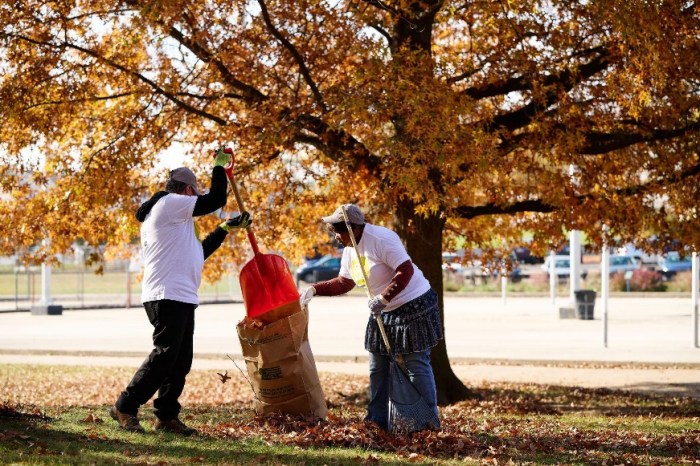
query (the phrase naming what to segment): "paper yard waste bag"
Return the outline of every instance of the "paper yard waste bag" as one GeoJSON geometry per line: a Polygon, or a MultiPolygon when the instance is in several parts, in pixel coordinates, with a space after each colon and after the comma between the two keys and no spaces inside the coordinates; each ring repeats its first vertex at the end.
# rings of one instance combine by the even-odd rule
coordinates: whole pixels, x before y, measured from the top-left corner
{"type": "Polygon", "coordinates": [[[308,339],[308,311],[303,310],[266,325],[261,324],[247,317],[236,326],[250,382],[254,389],[255,401],[255,409],[258,414],[280,413],[297,414],[316,419],[324,419],[327,413],[327,407],[308,339]]]}

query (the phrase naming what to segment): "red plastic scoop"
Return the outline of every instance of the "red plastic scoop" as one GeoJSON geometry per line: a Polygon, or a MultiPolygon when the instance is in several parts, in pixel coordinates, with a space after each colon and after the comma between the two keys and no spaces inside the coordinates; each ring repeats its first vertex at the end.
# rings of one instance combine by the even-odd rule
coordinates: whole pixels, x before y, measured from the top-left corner
{"type": "MultiPolygon", "coordinates": [[[[247,229],[247,234],[255,256],[242,268],[239,278],[247,316],[267,324],[301,311],[299,300],[299,295],[293,276],[285,259],[279,255],[271,254],[262,254],[259,250],[256,239],[250,225],[247,229]]],[[[224,151],[232,155],[231,163],[224,168],[230,183],[240,211],[246,211],[233,177],[233,151],[228,148],[224,151]]]]}

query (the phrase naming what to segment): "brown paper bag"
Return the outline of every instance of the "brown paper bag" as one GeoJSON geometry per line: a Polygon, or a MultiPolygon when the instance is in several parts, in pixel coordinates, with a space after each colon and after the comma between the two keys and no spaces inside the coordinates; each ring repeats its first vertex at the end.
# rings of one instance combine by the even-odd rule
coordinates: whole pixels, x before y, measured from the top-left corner
{"type": "Polygon", "coordinates": [[[255,411],[260,414],[267,414],[275,412],[298,414],[317,419],[325,418],[327,411],[324,394],[320,384],[315,363],[308,340],[308,312],[303,310],[259,328],[248,325],[246,318],[238,324],[237,330],[250,381],[253,387],[255,396],[255,411]]]}

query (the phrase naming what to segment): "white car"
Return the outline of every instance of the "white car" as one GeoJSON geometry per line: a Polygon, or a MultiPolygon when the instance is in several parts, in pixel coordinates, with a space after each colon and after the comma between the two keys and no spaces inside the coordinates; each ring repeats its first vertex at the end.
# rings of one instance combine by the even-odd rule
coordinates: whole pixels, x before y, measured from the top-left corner
{"type": "Polygon", "coordinates": [[[448,252],[442,254],[442,268],[444,272],[455,273],[460,274],[463,268],[462,262],[463,253],[446,253],[448,252]]]}
{"type": "Polygon", "coordinates": [[[657,262],[659,258],[659,254],[650,254],[641,249],[639,249],[631,243],[628,243],[623,246],[617,249],[617,254],[623,256],[629,256],[634,258],[637,262],[642,263],[646,263],[651,264],[657,262]]]}
{"type": "MultiPolygon", "coordinates": [[[[554,270],[557,277],[562,278],[568,277],[570,274],[570,256],[566,255],[557,255],[553,256],[550,255],[546,256],[543,265],[540,267],[547,272],[548,276],[551,270],[551,265],[552,257],[554,257],[554,270]]],[[[583,270],[582,269],[581,276],[584,280],[587,276],[587,271],[583,270]]]]}

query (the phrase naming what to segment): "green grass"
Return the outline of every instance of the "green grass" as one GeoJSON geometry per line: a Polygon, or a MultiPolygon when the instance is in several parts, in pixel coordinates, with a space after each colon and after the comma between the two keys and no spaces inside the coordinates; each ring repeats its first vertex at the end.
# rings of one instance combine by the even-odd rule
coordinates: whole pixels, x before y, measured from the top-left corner
{"type": "Polygon", "coordinates": [[[128,368],[12,365],[0,365],[0,459],[8,464],[177,464],[188,463],[260,465],[324,465],[411,464],[428,465],[529,464],[695,464],[700,438],[700,399],[573,387],[503,383],[469,386],[475,397],[441,409],[442,431],[391,436],[362,421],[367,400],[367,377],[323,373],[319,374],[329,408],[327,421],[311,422],[291,416],[258,417],[251,408],[252,391],[242,376],[231,370],[232,379],[223,385],[214,371],[192,371],[181,400],[185,407],[180,418],[201,432],[191,439],[153,431],[154,417],[149,403],[140,413],[146,434],[128,433],[118,428],[106,411],[134,371],[128,368]]]}
{"type": "MultiPolygon", "coordinates": [[[[368,454],[360,449],[310,449],[303,451],[296,447],[269,443],[262,438],[241,441],[225,439],[204,435],[188,438],[166,433],[156,433],[149,428],[146,434],[129,433],[115,427],[113,421],[86,421],[90,415],[95,416],[93,408],[47,409],[45,419],[5,419],[0,430],[0,455],[5,463],[18,464],[171,464],[192,463],[260,465],[299,464],[313,465],[334,464],[359,464],[357,458],[366,458],[368,454]]],[[[384,464],[399,464],[396,460],[392,461],[390,455],[382,454],[384,464]]],[[[194,415],[190,421],[202,422],[204,415],[194,415]]],[[[147,417],[145,425],[151,420],[147,417]]]]}
{"type": "MultiPolygon", "coordinates": [[[[154,416],[148,409],[141,417],[141,422],[146,430],[146,434],[130,433],[118,428],[106,413],[107,406],[59,407],[40,410],[36,407],[26,408],[27,412],[19,417],[2,417],[0,403],[0,457],[5,464],[176,464],[189,463],[256,465],[341,465],[381,463],[389,465],[405,463],[400,455],[378,451],[369,451],[365,448],[305,447],[285,444],[256,435],[252,412],[232,406],[222,406],[188,409],[182,417],[188,424],[197,426],[201,434],[191,437],[183,437],[175,434],[156,432],[152,426],[154,416]],[[250,437],[238,439],[219,435],[213,427],[223,422],[246,425],[252,423],[250,437]]],[[[413,461],[413,464],[451,464],[450,461],[428,461],[413,461]]]]}

